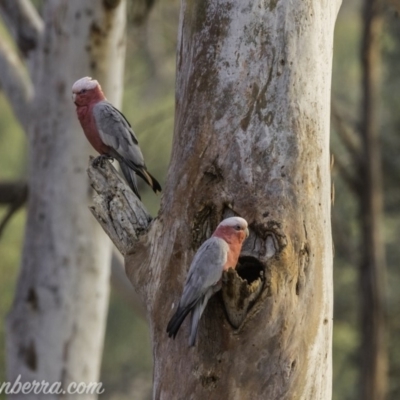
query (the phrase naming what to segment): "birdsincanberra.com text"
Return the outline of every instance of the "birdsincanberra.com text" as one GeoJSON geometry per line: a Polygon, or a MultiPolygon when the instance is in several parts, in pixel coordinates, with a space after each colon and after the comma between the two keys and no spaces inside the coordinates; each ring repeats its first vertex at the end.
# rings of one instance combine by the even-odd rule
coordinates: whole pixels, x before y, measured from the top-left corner
{"type": "Polygon", "coordinates": [[[101,382],[70,382],[67,387],[60,382],[51,383],[44,381],[39,381],[33,380],[32,382],[26,381],[21,383],[21,375],[19,375],[14,382],[0,382],[0,394],[4,394],[8,395],[15,394],[57,394],[61,395],[66,394],[103,394],[105,391],[101,382]]]}

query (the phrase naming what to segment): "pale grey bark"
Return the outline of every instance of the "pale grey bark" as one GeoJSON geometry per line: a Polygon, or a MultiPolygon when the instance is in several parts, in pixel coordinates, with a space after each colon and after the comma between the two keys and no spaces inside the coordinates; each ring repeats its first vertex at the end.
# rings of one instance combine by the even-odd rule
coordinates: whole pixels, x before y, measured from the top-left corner
{"type": "MultiPolygon", "coordinates": [[[[29,54],[30,84],[33,90],[25,123],[29,144],[29,188],[28,215],[20,276],[12,309],[7,320],[7,371],[9,380],[13,382],[20,373],[23,381],[61,381],[65,390],[70,382],[98,381],[108,301],[109,266],[111,243],[87,209],[91,192],[85,172],[90,148],[75,115],[75,108],[71,99],[71,87],[75,80],[86,75],[91,75],[100,80],[109,100],[119,107],[121,103],[125,49],[125,31],[126,5],[125,0],[109,2],[47,0],[44,4],[43,33],[39,35],[37,45],[29,54]]],[[[2,86],[4,76],[0,74],[2,86]]],[[[14,80],[22,86],[22,81],[14,80]]],[[[19,92],[17,88],[9,92],[19,92]]]]}
{"type": "MultiPolygon", "coordinates": [[[[107,232],[124,252],[127,274],[146,306],[151,329],[154,359],[154,399],[280,399],[327,400],[331,398],[331,353],[333,305],[332,256],[330,213],[331,196],[329,139],[331,66],[334,23],[341,1],[323,2],[316,1],[268,2],[211,0],[182,2],[177,63],[176,120],[172,158],[158,216],[148,226],[135,223],[126,225],[126,217],[136,221],[142,210],[140,203],[131,200],[120,213],[106,203],[106,198],[125,199],[125,189],[114,185],[106,195],[99,189],[96,214],[107,232]],[[243,248],[239,273],[251,283],[243,290],[233,291],[243,283],[235,273],[225,276],[226,285],[233,285],[232,289],[211,298],[200,323],[196,348],[187,348],[188,322],[184,323],[175,341],[168,338],[165,329],[179,298],[191,259],[200,245],[212,232],[221,219],[234,213],[248,219],[251,235],[243,248]]],[[[93,183],[96,175],[110,169],[106,166],[97,170],[89,168],[93,183]]]]}
{"type": "Polygon", "coordinates": [[[31,104],[32,102],[34,89],[31,81],[21,61],[18,56],[7,42],[0,40],[0,84],[1,88],[7,96],[15,115],[22,126],[25,130],[29,129],[31,104]]]}

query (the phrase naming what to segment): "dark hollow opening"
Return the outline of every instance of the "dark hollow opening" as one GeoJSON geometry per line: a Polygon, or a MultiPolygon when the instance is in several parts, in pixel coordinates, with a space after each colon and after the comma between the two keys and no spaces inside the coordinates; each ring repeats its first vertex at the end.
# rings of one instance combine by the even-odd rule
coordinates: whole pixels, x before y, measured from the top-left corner
{"type": "Polygon", "coordinates": [[[250,256],[240,256],[238,262],[236,269],[237,273],[242,279],[246,280],[248,284],[250,284],[260,278],[263,279],[264,269],[263,264],[259,260],[254,257],[250,256]]]}

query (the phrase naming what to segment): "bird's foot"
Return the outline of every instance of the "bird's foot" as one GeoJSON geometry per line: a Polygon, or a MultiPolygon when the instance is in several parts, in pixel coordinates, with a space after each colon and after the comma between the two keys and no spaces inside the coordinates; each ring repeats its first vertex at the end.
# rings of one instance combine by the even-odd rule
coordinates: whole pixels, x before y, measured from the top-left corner
{"type": "Polygon", "coordinates": [[[111,161],[111,162],[114,160],[112,156],[102,154],[94,159],[92,163],[93,167],[98,168],[99,166],[103,168],[104,168],[104,164],[106,160],[111,161]]]}

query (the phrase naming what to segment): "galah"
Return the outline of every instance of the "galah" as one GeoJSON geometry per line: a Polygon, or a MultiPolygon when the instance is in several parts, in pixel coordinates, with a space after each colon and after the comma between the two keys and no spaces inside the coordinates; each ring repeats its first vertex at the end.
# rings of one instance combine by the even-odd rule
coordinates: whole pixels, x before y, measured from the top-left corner
{"type": "Polygon", "coordinates": [[[156,193],[161,191],[161,187],[157,180],[147,171],[143,156],[138,144],[138,141],[130,124],[121,112],[108,102],[104,94],[98,81],[88,77],[83,77],[75,82],[72,87],[73,99],[76,106],[77,115],[87,139],[100,155],[95,161],[97,163],[104,157],[117,159],[127,182],[139,199],[140,197],[137,186],[136,174],[140,176],[153,190],[156,193]]]}
{"type": "Polygon", "coordinates": [[[223,272],[236,267],[243,242],[249,235],[248,226],[246,220],[240,217],[230,217],[221,222],[211,237],[202,244],[195,255],[191,264],[186,280],[183,291],[177,310],[169,322],[167,327],[167,331],[170,337],[175,337],[181,325],[189,312],[191,312],[191,323],[189,343],[190,347],[194,345],[199,321],[208,301],[212,295],[221,289],[223,272]]]}

